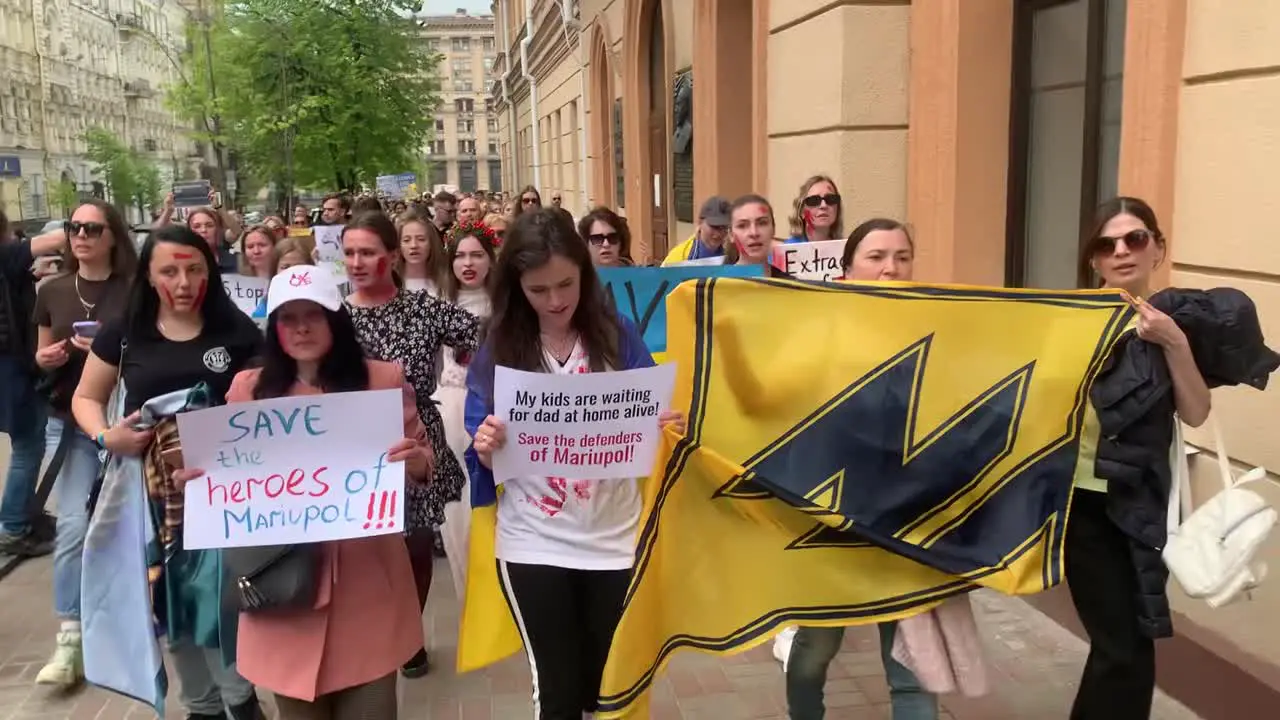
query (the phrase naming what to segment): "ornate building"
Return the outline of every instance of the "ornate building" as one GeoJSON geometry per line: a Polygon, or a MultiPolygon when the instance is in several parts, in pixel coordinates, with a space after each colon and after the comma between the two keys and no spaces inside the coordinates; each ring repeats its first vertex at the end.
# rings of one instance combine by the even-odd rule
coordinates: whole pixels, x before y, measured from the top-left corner
{"type": "Polygon", "coordinates": [[[472,16],[459,9],[454,15],[436,16],[421,16],[423,42],[442,57],[439,68],[441,102],[426,153],[428,176],[421,184],[426,190],[441,185],[451,186],[463,191],[503,190],[501,161],[497,144],[497,117],[491,110],[489,92],[495,79],[494,63],[497,52],[493,16],[472,16]]]}
{"type": "Polygon", "coordinates": [[[84,132],[93,126],[106,129],[156,164],[165,182],[194,172],[201,160],[182,123],[164,107],[163,88],[177,75],[189,10],[181,3],[162,0],[0,0],[0,147],[0,205],[12,219],[27,220],[62,216],[68,211],[59,205],[58,184],[70,183],[80,195],[103,195],[103,188],[85,154],[84,132]]]}

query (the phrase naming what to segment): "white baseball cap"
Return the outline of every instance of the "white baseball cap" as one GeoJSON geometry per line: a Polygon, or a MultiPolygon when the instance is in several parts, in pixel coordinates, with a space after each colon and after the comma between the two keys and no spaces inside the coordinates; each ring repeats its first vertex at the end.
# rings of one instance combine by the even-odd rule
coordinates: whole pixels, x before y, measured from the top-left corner
{"type": "Polygon", "coordinates": [[[269,286],[266,310],[269,315],[286,303],[297,300],[305,300],[313,302],[331,311],[337,311],[342,305],[343,300],[337,281],[332,272],[325,268],[309,265],[298,265],[281,272],[274,276],[269,286]]]}

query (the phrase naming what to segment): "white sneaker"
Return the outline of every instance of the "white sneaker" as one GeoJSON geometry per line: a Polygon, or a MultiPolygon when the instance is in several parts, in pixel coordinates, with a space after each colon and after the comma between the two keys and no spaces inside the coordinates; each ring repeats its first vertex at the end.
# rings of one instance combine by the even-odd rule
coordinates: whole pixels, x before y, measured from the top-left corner
{"type": "Polygon", "coordinates": [[[782,630],[775,638],[773,649],[773,654],[776,660],[782,664],[784,673],[786,672],[791,649],[797,629],[794,625],[782,630]]]}
{"type": "Polygon", "coordinates": [[[77,685],[84,679],[83,656],[80,633],[76,632],[62,631],[57,634],[57,645],[52,658],[40,671],[36,678],[36,683],[42,685],[52,685],[68,688],[77,685]]]}

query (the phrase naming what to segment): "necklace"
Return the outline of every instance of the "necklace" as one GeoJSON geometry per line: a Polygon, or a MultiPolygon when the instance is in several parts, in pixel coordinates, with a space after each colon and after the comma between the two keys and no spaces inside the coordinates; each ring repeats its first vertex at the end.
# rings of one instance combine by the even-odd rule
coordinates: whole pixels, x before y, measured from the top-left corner
{"type": "Polygon", "coordinates": [[[77,272],[74,279],[74,287],[77,298],[85,314],[86,320],[91,318],[93,310],[95,309],[97,303],[89,303],[84,299],[79,286],[80,275],[77,272]]]}
{"type": "Polygon", "coordinates": [[[562,364],[567,361],[573,350],[578,340],[578,334],[575,332],[561,339],[559,343],[553,342],[547,333],[540,333],[543,339],[544,345],[557,361],[562,364]]]}

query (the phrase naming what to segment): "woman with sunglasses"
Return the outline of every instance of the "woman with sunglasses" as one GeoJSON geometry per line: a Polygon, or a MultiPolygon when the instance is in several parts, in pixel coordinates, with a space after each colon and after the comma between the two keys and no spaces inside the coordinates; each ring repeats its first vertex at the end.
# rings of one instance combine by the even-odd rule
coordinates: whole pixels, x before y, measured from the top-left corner
{"type": "Polygon", "coordinates": [[[523,213],[537,210],[542,208],[542,202],[540,194],[534,186],[530,185],[524,188],[521,192],[517,203],[514,204],[513,211],[513,217],[518,217],[523,213]]]}
{"type": "MultiPolygon", "coordinates": [[[[1072,720],[1137,720],[1149,717],[1155,682],[1155,647],[1156,626],[1169,623],[1167,602],[1162,613],[1155,609],[1163,602],[1164,575],[1155,587],[1142,581],[1153,572],[1165,572],[1157,553],[1146,567],[1133,548],[1129,533],[1118,525],[1136,512],[1165,530],[1166,503],[1143,506],[1131,490],[1117,498],[1109,492],[1115,469],[1133,458],[1111,458],[1112,452],[1129,438],[1116,436],[1099,443],[1095,467],[1077,472],[1065,545],[1065,574],[1075,606],[1091,645],[1071,714],[1072,720]]],[[[1169,478],[1169,447],[1173,444],[1176,421],[1195,427],[1207,421],[1212,399],[1185,333],[1171,317],[1148,303],[1156,269],[1165,259],[1166,244],[1152,208],[1139,198],[1119,197],[1101,205],[1096,214],[1094,227],[1081,258],[1100,279],[1102,286],[1126,291],[1133,299],[1137,313],[1130,329],[1153,346],[1165,362],[1172,385],[1172,407],[1146,431],[1161,448],[1149,462],[1166,464],[1163,468],[1139,468],[1141,474],[1169,478]]],[[[1084,417],[1085,427],[1102,428],[1098,413],[1091,403],[1084,417]]],[[[1094,387],[1107,382],[1105,366],[1094,387]]],[[[1108,365],[1118,362],[1115,351],[1108,365]]],[[[1138,448],[1121,448],[1131,454],[1138,448]]]]}
{"type": "Polygon", "coordinates": [[[48,406],[47,439],[52,448],[66,443],[66,454],[56,480],[56,534],[53,567],[54,610],[61,622],[52,659],[38,672],[35,682],[67,688],[77,685],[84,677],[80,624],[82,552],[89,519],[87,509],[90,493],[101,468],[97,444],[89,436],[78,430],[71,416],[71,402],[99,326],[123,317],[130,283],[138,263],[137,251],[117,208],[95,199],[79,206],[66,226],[69,250],[66,261],[67,273],[44,284],[38,290],[34,316],[37,328],[36,364],[45,372],[40,386],[48,406]]]}
{"type": "MultiPolygon", "coordinates": [[[[318,607],[268,613],[240,612],[236,665],[247,678],[274,694],[280,720],[347,720],[355,717],[394,720],[397,716],[396,671],[421,645],[421,620],[406,546],[397,534],[323,543],[317,581],[327,589],[327,601],[318,607]]],[[[367,390],[403,389],[403,437],[387,451],[387,462],[404,462],[406,483],[423,483],[431,477],[433,457],[418,415],[414,394],[398,364],[365,359],[335,279],[324,268],[299,266],[274,277],[267,297],[268,325],[261,367],[238,373],[227,395],[228,403],[367,390]]],[[[205,474],[201,469],[176,470],[174,480],[180,486],[205,474]]]]}
{"type": "Polygon", "coordinates": [[[630,257],[630,235],[627,221],[606,207],[596,207],[578,222],[578,233],[587,244],[594,264],[599,267],[608,267],[629,266],[634,264],[630,257]]]}
{"type": "MultiPolygon", "coordinates": [[[[185,227],[170,225],[154,231],[143,245],[124,316],[98,330],[70,407],[80,429],[102,449],[120,458],[140,458],[145,468],[152,460],[153,430],[137,430],[142,406],[152,399],[205,384],[215,398],[225,397],[233,377],[257,355],[263,336],[253,321],[238,309],[225,290],[213,251],[207,240],[185,227]],[[109,425],[107,407],[119,378],[124,394],[122,420],[109,425]]],[[[223,637],[234,637],[234,615],[224,615],[219,578],[211,577],[207,569],[221,566],[216,550],[186,550],[181,547],[181,519],[162,512],[170,507],[163,488],[149,485],[150,499],[163,519],[156,533],[155,557],[164,559],[152,567],[153,606],[169,642],[169,654],[179,682],[179,698],[190,720],[222,719],[228,711],[232,720],[259,720],[262,716],[252,686],[234,670],[234,648],[222,648],[223,637]]]]}
{"type": "Polygon", "coordinates": [[[843,237],[841,199],[838,189],[833,179],[825,175],[816,175],[809,178],[801,185],[800,190],[793,204],[793,213],[789,218],[792,236],[785,242],[790,243],[838,240],[843,237]]]}
{"type": "Polygon", "coordinates": [[[505,215],[494,212],[490,212],[484,217],[483,224],[490,228],[494,235],[496,240],[495,250],[500,249],[503,240],[508,227],[508,220],[505,215]]]}

